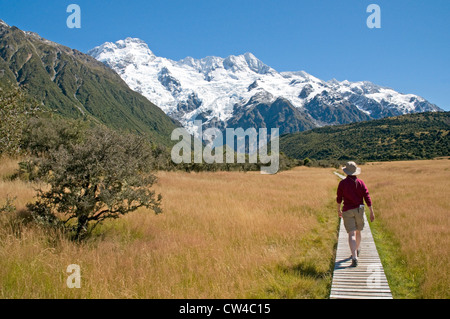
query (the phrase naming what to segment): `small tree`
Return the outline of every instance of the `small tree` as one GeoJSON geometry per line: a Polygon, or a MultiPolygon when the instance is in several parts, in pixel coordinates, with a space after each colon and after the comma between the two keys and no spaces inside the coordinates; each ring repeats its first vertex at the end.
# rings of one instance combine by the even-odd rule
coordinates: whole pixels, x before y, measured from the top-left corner
{"type": "Polygon", "coordinates": [[[31,102],[27,99],[23,89],[17,87],[7,86],[0,87],[0,155],[5,154],[14,155],[20,152],[20,142],[23,130],[29,117],[37,111],[37,107],[34,102],[31,102]]]}
{"type": "Polygon", "coordinates": [[[150,145],[144,139],[129,135],[122,135],[106,129],[95,128],[88,133],[82,142],[62,145],[56,150],[51,151],[36,162],[39,169],[39,175],[44,177],[51,189],[45,190],[39,190],[37,202],[28,206],[33,213],[38,219],[49,221],[53,224],[58,220],[73,231],[74,239],[81,240],[91,233],[98,224],[109,218],[116,218],[142,207],[150,208],[156,213],[161,213],[160,206],[161,196],[152,191],[151,187],[157,179],[152,173],[153,164],[150,145]]]}
{"type": "Polygon", "coordinates": [[[309,158],[305,158],[303,161],[303,165],[308,166],[306,165],[310,164],[311,160],[309,158]]]}

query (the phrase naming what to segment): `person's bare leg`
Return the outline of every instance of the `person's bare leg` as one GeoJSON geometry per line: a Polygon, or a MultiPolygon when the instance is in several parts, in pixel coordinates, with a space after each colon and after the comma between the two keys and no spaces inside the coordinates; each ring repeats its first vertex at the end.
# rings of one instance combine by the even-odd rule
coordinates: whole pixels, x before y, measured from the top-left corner
{"type": "Polygon", "coordinates": [[[361,236],[361,231],[358,231],[357,229],[356,234],[356,250],[358,251],[360,250],[361,236]]]}
{"type": "Polygon", "coordinates": [[[353,259],[357,259],[357,244],[355,231],[352,231],[348,233],[349,239],[349,244],[352,256],[353,259]]]}

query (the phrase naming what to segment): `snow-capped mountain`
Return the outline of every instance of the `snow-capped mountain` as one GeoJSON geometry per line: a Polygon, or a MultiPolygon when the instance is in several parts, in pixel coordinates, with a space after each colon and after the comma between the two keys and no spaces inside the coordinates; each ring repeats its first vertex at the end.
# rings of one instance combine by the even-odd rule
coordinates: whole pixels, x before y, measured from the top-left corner
{"type": "Polygon", "coordinates": [[[159,107],[167,114],[180,122],[193,133],[197,130],[193,125],[193,120],[202,120],[205,127],[217,127],[221,129],[228,127],[279,127],[281,134],[332,124],[340,124],[408,113],[440,110],[437,106],[416,95],[399,93],[392,89],[379,86],[369,82],[323,81],[303,71],[297,72],[279,72],[266,65],[250,53],[225,58],[217,57],[207,57],[199,60],[189,57],[178,61],[156,56],[144,41],[134,38],[128,38],[114,43],[108,42],[91,50],[87,53],[115,70],[132,89],[142,94],[159,107]]]}

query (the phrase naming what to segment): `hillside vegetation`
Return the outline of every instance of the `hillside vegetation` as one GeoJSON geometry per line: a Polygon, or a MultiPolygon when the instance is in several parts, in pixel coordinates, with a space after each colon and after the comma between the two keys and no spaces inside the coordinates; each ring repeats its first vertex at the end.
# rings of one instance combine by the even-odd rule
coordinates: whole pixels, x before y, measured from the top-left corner
{"type": "Polygon", "coordinates": [[[170,136],[173,129],[178,125],[159,108],[138,93],[131,90],[118,74],[90,56],[69,48],[44,39],[33,33],[23,31],[15,27],[9,27],[0,23],[0,87],[8,87],[12,85],[18,85],[26,89],[27,93],[40,104],[43,110],[50,111],[71,119],[87,118],[95,122],[104,124],[111,128],[149,136],[154,143],[171,145],[170,136]]]}
{"type": "Polygon", "coordinates": [[[329,126],[298,133],[283,135],[280,139],[280,150],[289,156],[299,159],[334,160],[343,161],[347,160],[370,161],[427,159],[450,155],[450,112],[429,112],[401,116],[337,126],[329,126]]]}

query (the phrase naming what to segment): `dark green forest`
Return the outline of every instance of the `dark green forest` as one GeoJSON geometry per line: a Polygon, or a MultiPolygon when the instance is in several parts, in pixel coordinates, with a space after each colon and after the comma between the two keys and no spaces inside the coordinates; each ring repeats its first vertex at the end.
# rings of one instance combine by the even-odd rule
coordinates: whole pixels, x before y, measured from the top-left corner
{"type": "Polygon", "coordinates": [[[450,112],[428,112],[426,113],[419,113],[343,125],[322,127],[303,132],[284,135],[280,137],[280,150],[288,156],[302,160],[307,158],[313,160],[344,161],[348,160],[369,161],[412,160],[428,159],[450,155],[450,112]]]}

